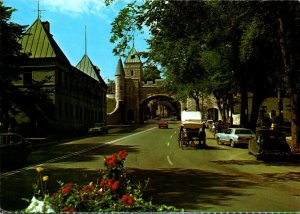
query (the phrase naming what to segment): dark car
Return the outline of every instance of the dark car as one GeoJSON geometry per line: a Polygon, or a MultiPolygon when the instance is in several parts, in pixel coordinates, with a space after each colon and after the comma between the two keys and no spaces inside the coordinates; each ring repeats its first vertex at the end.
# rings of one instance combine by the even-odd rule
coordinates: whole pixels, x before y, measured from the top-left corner
{"type": "Polygon", "coordinates": [[[29,156],[32,151],[32,144],[20,135],[15,133],[0,133],[0,149],[1,161],[1,165],[6,165],[12,163],[20,162],[22,163],[26,163],[29,156]]]}
{"type": "Polygon", "coordinates": [[[290,157],[292,153],[290,148],[286,141],[286,138],[284,134],[280,132],[275,130],[265,129],[260,129],[262,130],[257,130],[256,135],[256,136],[253,140],[249,141],[248,148],[248,153],[254,155],[258,160],[261,159],[274,158],[275,160],[278,159],[290,157]]]}
{"type": "Polygon", "coordinates": [[[91,134],[102,134],[106,133],[107,135],[108,131],[108,126],[104,123],[95,123],[94,126],[89,128],[88,133],[91,134]]]}

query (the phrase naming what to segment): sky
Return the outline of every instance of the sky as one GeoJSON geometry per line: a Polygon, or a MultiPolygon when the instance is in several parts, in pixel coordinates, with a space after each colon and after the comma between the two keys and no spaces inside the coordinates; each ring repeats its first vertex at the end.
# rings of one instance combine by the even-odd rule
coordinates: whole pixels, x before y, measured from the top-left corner
{"type": "MultiPolygon", "coordinates": [[[[116,45],[110,42],[111,30],[111,24],[121,8],[122,9],[130,0],[116,0],[114,4],[110,6],[105,6],[104,0],[39,0],[40,20],[50,22],[50,32],[53,37],[73,66],[76,66],[83,56],[86,48],[87,53],[93,64],[99,67],[101,76],[107,83],[107,79],[114,80],[115,73],[119,56],[116,56],[111,52],[116,45]],[[86,29],[86,47],[85,44],[85,27],[86,29]]],[[[28,26],[32,25],[38,17],[38,0],[4,0],[4,5],[16,9],[9,21],[28,26]]],[[[137,51],[146,51],[147,45],[145,40],[150,35],[136,33],[134,45],[137,51]]],[[[123,63],[126,59],[122,58],[123,63]]]]}

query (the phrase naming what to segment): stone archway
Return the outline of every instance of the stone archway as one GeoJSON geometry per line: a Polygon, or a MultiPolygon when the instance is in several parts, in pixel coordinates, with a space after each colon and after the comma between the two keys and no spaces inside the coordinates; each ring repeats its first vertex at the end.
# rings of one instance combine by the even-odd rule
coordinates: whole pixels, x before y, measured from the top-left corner
{"type": "Polygon", "coordinates": [[[173,98],[168,95],[151,95],[144,99],[140,104],[139,110],[140,114],[140,122],[143,123],[147,120],[149,119],[153,119],[156,117],[173,117],[177,119],[180,115],[181,109],[181,104],[173,98]],[[149,107],[149,103],[151,102],[152,100],[152,102],[149,107]]]}

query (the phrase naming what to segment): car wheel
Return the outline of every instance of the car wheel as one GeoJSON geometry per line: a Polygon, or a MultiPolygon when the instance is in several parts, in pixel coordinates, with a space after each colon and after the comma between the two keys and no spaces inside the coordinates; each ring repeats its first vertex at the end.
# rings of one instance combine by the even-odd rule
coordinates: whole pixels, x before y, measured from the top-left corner
{"type": "Polygon", "coordinates": [[[217,140],[217,144],[220,145],[222,145],[223,144],[218,136],[217,140]]]}
{"type": "Polygon", "coordinates": [[[233,140],[230,140],[230,145],[233,149],[235,146],[235,144],[233,140]]]}

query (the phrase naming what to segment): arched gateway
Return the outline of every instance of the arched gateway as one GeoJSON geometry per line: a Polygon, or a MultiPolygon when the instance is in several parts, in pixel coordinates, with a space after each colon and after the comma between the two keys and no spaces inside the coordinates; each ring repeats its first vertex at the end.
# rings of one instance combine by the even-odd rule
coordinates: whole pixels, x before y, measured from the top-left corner
{"type": "Polygon", "coordinates": [[[181,107],[179,103],[174,100],[169,94],[164,91],[162,86],[163,80],[158,78],[155,82],[149,81],[146,83],[142,82],[142,63],[134,47],[130,51],[124,63],[124,68],[121,59],[119,59],[115,75],[115,92],[116,106],[113,112],[107,114],[107,120],[108,124],[126,124],[135,122],[136,123],[143,123],[147,119],[154,116],[153,107],[159,103],[163,103],[163,108],[158,112],[161,114],[174,114],[180,112],[181,107]]]}

